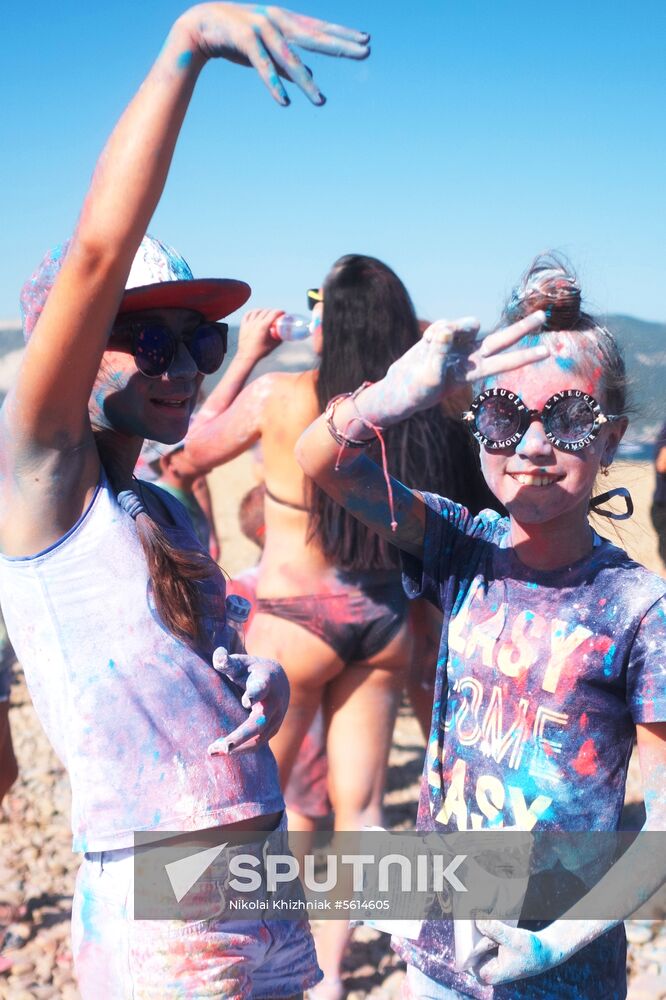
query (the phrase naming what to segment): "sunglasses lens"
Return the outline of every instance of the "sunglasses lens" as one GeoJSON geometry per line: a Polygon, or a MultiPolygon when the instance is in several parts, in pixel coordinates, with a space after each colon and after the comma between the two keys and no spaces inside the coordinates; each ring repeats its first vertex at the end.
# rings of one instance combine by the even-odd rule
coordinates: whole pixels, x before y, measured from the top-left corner
{"type": "Polygon", "coordinates": [[[137,368],[145,375],[149,377],[158,377],[167,371],[174,357],[174,341],[169,329],[159,325],[146,325],[138,329],[134,335],[134,355],[137,368]]]}
{"type": "Polygon", "coordinates": [[[204,374],[214,373],[221,365],[226,352],[227,342],[227,325],[222,323],[216,324],[203,324],[197,328],[188,346],[199,371],[204,374]]]}
{"type": "Polygon", "coordinates": [[[594,414],[587,402],[581,398],[570,397],[558,401],[552,408],[548,416],[548,431],[555,438],[565,443],[570,444],[580,441],[587,437],[593,429],[595,419],[594,414]]]}
{"type": "Polygon", "coordinates": [[[309,310],[312,310],[317,303],[323,300],[323,297],[320,289],[309,289],[307,292],[307,305],[309,310]]]}
{"type": "Polygon", "coordinates": [[[506,441],[520,430],[520,414],[513,400],[506,397],[492,396],[482,402],[477,410],[475,420],[477,430],[488,440],[492,442],[506,441]]]}

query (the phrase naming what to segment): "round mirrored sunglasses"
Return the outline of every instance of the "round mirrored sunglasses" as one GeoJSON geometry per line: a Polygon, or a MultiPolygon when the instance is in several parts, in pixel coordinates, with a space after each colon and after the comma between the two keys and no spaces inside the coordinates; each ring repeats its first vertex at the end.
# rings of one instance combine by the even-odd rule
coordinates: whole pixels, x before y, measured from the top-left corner
{"type": "Polygon", "coordinates": [[[547,438],[557,449],[565,451],[577,451],[588,446],[596,437],[604,424],[619,420],[621,416],[604,414],[598,401],[592,396],[577,389],[562,390],[549,397],[541,411],[527,408],[518,395],[506,389],[497,387],[483,391],[473,400],[470,410],[462,413],[462,419],[470,423],[475,438],[489,450],[509,449],[516,446],[533,420],[540,420],[547,438]]]}

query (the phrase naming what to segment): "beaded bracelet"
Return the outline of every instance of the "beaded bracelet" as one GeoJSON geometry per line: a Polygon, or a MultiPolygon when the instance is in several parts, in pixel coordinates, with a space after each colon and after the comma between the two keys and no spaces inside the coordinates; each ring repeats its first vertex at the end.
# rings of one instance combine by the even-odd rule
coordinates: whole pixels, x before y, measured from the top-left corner
{"type": "MultiPolygon", "coordinates": [[[[373,438],[363,439],[351,438],[337,429],[334,422],[334,418],[337,407],[345,398],[353,402],[357,416],[350,419],[347,426],[356,419],[376,432],[375,427],[361,415],[355,403],[356,398],[362,390],[371,385],[367,380],[352,392],[342,393],[335,396],[328,402],[325,412],[326,424],[330,434],[341,448],[366,448],[373,442],[373,438]]],[[[378,428],[381,432],[384,428],[378,428]]]]}
{"type": "Polygon", "coordinates": [[[357,420],[374,433],[380,444],[382,456],[382,468],[387,488],[389,506],[391,518],[390,525],[393,532],[397,530],[397,522],[395,517],[393,493],[387,466],[386,448],[383,436],[385,428],[375,424],[361,414],[355,401],[357,397],[364,389],[374,383],[365,380],[354,392],[340,394],[332,398],[328,403],[325,411],[326,423],[329,432],[339,447],[334,470],[339,472],[342,453],[345,448],[366,448],[373,442],[373,438],[361,439],[351,438],[346,434],[346,430],[354,420],[357,420]],[[349,399],[352,403],[357,415],[349,419],[344,432],[339,431],[335,425],[334,420],[335,412],[337,407],[343,399],[349,399]]]}

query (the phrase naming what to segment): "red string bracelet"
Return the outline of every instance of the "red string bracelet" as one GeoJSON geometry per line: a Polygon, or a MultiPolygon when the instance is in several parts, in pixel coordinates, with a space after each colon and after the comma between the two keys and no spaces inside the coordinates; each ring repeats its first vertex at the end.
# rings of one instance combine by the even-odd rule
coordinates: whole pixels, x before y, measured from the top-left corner
{"type": "Polygon", "coordinates": [[[360,412],[356,403],[356,398],[362,391],[374,383],[367,381],[352,392],[339,394],[331,399],[327,405],[325,412],[327,429],[339,447],[335,465],[335,472],[339,471],[343,451],[347,448],[366,448],[372,443],[373,438],[363,439],[352,438],[348,436],[347,431],[354,421],[358,421],[364,426],[373,431],[380,444],[382,459],[382,468],[387,490],[389,507],[391,519],[390,524],[391,529],[394,533],[398,527],[395,515],[393,492],[387,465],[386,447],[383,435],[385,429],[364,417],[360,412]],[[339,431],[334,422],[335,409],[343,399],[348,399],[353,403],[356,415],[348,420],[343,432],[339,431]]]}

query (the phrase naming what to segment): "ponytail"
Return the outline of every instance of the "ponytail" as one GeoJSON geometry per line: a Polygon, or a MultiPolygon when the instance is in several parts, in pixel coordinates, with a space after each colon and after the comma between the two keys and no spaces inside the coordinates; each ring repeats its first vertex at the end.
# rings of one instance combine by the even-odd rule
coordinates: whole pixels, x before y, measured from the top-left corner
{"type": "Polygon", "coordinates": [[[112,458],[105,447],[103,439],[96,435],[101,460],[112,488],[117,495],[119,504],[135,521],[137,533],[146,561],[156,610],[165,627],[177,638],[191,646],[204,644],[207,638],[206,621],[215,611],[203,584],[222,573],[214,559],[202,550],[177,547],[156,520],[151,517],[137,493],[133,490],[119,489],[118,477],[114,475],[112,458]]]}
{"type": "Polygon", "coordinates": [[[202,583],[212,578],[221,571],[212,558],[202,551],[179,548],[172,543],[162,528],[144,509],[135,518],[137,534],[145,556],[157,613],[169,631],[184,642],[195,645],[204,643],[207,635],[205,625],[206,619],[212,610],[202,583]]]}

